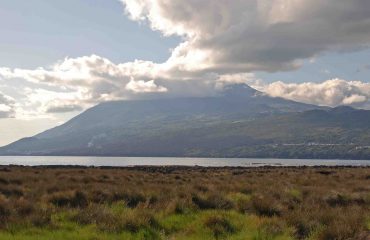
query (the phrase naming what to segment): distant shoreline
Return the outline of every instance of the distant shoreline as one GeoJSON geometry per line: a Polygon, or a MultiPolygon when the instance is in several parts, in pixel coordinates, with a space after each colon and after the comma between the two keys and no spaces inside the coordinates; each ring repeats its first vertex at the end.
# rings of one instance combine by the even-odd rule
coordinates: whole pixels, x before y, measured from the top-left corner
{"type": "Polygon", "coordinates": [[[26,155],[8,154],[10,155],[4,154],[0,154],[0,158],[3,157],[53,157],[60,158],[64,157],[81,158],[162,158],[167,159],[172,158],[195,159],[257,159],[261,160],[265,159],[284,160],[311,160],[334,161],[370,161],[370,156],[367,158],[358,159],[350,158],[339,158],[341,157],[335,158],[336,157],[330,158],[308,157],[297,158],[299,157],[287,157],[253,156],[201,156],[203,155],[198,156],[194,155],[195,156],[179,156],[163,155],[165,156],[158,155],[154,156],[126,155],[72,155],[26,155]]]}
{"type": "Polygon", "coordinates": [[[225,170],[256,170],[267,169],[265,170],[277,169],[281,170],[282,169],[351,169],[355,168],[364,169],[370,169],[370,166],[343,165],[329,166],[324,165],[310,166],[277,166],[273,165],[255,166],[196,166],[174,165],[145,165],[123,166],[95,166],[73,165],[37,165],[33,166],[21,165],[0,165],[0,172],[4,171],[8,168],[14,168],[37,169],[92,169],[123,170],[133,170],[147,172],[168,172],[177,171],[200,170],[204,169],[225,170]]]}

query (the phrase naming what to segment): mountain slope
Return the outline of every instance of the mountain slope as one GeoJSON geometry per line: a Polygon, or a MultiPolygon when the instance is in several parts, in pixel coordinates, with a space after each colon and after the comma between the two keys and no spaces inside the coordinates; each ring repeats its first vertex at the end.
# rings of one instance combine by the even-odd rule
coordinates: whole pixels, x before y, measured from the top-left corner
{"type": "Polygon", "coordinates": [[[271,98],[245,85],[237,85],[226,89],[220,96],[200,98],[185,98],[108,102],[89,109],[61,126],[49,130],[30,138],[22,139],[0,149],[0,154],[7,155],[96,155],[119,156],[175,156],[252,157],[357,158],[368,158],[368,150],[365,143],[369,143],[370,111],[358,110],[347,107],[330,109],[295,102],[279,98],[271,98]]]}

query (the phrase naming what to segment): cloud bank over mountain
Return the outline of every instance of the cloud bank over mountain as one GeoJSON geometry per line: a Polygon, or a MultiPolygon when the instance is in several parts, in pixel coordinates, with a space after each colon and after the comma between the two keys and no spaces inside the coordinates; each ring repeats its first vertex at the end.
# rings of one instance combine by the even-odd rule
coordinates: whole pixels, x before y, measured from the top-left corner
{"type": "Polygon", "coordinates": [[[313,104],[334,106],[344,104],[365,103],[369,101],[370,95],[369,83],[358,81],[347,81],[343,79],[330,79],[324,82],[290,83],[279,82],[267,83],[255,77],[254,72],[261,71],[266,72],[293,71],[301,66],[304,59],[312,58],[328,52],[354,51],[368,48],[370,44],[370,2],[365,0],[342,1],[334,0],[321,1],[317,0],[234,0],[203,1],[193,0],[181,1],[159,0],[121,0],[125,13],[134,21],[147,25],[166,36],[174,35],[182,37],[181,43],[173,49],[167,61],[160,63],[142,60],[117,64],[104,57],[94,55],[64,59],[50,67],[42,67],[35,69],[20,69],[0,68],[0,80],[4,82],[20,79],[25,84],[17,90],[21,96],[17,102],[16,113],[13,106],[15,100],[6,102],[0,95],[0,116],[7,117],[14,115],[20,117],[78,111],[104,101],[138,98],[169,96],[202,96],[215,94],[225,85],[235,83],[246,83],[267,94],[313,104]]]}
{"type": "Polygon", "coordinates": [[[267,84],[254,85],[254,87],[266,93],[271,96],[277,97],[281,97],[305,103],[330,106],[347,105],[363,103],[370,101],[370,83],[366,83],[358,81],[346,81],[342,79],[332,79],[319,83],[308,82],[304,83],[284,83],[280,81],[267,84]]]}

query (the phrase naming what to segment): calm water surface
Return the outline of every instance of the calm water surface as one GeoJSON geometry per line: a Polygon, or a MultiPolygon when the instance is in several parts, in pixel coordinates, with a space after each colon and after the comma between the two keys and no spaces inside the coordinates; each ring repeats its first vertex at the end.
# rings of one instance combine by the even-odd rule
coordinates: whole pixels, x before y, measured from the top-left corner
{"type": "Polygon", "coordinates": [[[259,166],[263,165],[286,166],[319,166],[317,165],[334,166],[340,165],[343,166],[370,166],[370,160],[335,160],[307,159],[265,159],[243,158],[187,158],[165,157],[82,157],[60,156],[0,156],[0,165],[26,165],[30,166],[41,165],[72,165],[95,166],[124,166],[147,165],[164,165],[203,166],[259,166]]]}

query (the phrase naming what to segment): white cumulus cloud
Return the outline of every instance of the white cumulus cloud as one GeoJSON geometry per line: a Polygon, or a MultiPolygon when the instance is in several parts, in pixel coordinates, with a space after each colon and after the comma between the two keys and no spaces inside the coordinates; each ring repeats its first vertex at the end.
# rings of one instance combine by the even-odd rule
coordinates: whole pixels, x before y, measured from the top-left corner
{"type": "Polygon", "coordinates": [[[101,102],[114,100],[138,98],[152,96],[197,96],[212,95],[226,85],[236,83],[247,83],[270,95],[314,104],[334,106],[342,104],[364,103],[369,101],[369,84],[359,81],[347,81],[340,79],[334,79],[319,83],[290,83],[278,82],[267,84],[255,78],[253,72],[260,71],[272,72],[293,70],[299,67],[303,59],[314,59],[321,54],[331,51],[350,51],[370,47],[370,1],[364,0],[232,0],[183,0],[121,0],[126,13],[132,20],[147,24],[154,30],[161,32],[164,36],[174,35],[182,37],[181,43],[173,49],[169,58],[162,63],[139,60],[117,64],[104,57],[94,55],[75,58],[67,58],[47,68],[25,69],[0,67],[0,78],[4,81],[19,79],[32,83],[34,87],[25,87],[19,90],[25,100],[21,103],[0,102],[0,115],[5,116],[13,115],[14,111],[22,112],[16,116],[61,113],[81,110],[101,102]]]}
{"type": "Polygon", "coordinates": [[[0,118],[5,118],[14,117],[15,105],[15,100],[9,96],[6,95],[0,92],[0,118]]]}
{"type": "Polygon", "coordinates": [[[303,83],[285,83],[280,81],[267,84],[259,83],[252,86],[274,97],[281,97],[301,102],[313,104],[330,106],[347,105],[362,103],[367,103],[370,99],[370,83],[366,83],[358,81],[348,81],[341,79],[333,79],[318,83],[309,82],[303,83]]]}

